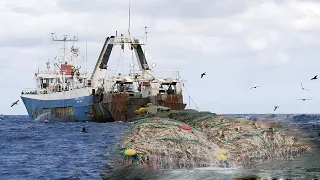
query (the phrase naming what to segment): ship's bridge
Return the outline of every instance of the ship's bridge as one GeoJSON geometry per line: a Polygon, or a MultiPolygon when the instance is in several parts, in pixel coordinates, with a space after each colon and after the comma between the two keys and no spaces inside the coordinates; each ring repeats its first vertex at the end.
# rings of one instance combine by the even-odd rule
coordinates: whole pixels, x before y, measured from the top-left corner
{"type": "Polygon", "coordinates": [[[91,81],[88,81],[88,74],[86,73],[81,73],[75,69],[72,65],[66,64],[61,64],[59,70],[52,71],[51,72],[49,68],[47,71],[39,71],[35,73],[36,83],[36,88],[32,89],[24,89],[21,94],[46,94],[58,92],[67,91],[74,89],[77,89],[85,87],[90,87],[91,85],[91,81]]]}

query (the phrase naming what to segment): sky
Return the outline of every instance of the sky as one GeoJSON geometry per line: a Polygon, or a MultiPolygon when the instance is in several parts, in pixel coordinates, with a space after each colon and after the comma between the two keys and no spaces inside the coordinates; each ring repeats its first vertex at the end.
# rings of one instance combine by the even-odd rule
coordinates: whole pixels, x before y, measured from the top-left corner
{"type": "MultiPolygon", "coordinates": [[[[148,43],[144,47],[149,64],[156,63],[155,72],[158,76],[170,75],[175,71],[179,71],[181,78],[186,80],[183,91],[186,103],[189,103],[189,95],[193,101],[188,107],[218,113],[318,113],[320,105],[320,80],[309,80],[320,72],[320,1],[316,0],[178,0],[131,0],[131,12],[130,31],[132,36],[143,37],[146,25],[148,43]],[[306,91],[301,90],[300,83],[312,90],[306,91]],[[313,98],[309,101],[300,101],[299,98],[313,98]],[[202,72],[208,73],[204,78],[199,78],[202,72]],[[272,111],[275,105],[279,106],[276,112],[272,111]],[[253,86],[261,86],[260,88],[249,90],[253,86]]],[[[98,57],[106,37],[121,33],[128,34],[128,0],[0,0],[0,21],[2,25],[0,29],[0,82],[3,86],[0,90],[0,113],[7,114],[27,114],[26,110],[20,98],[22,89],[35,88],[34,74],[38,68],[45,69],[46,60],[53,62],[61,47],[61,43],[53,42],[50,33],[55,32],[59,39],[65,34],[71,36],[77,36],[79,40],[76,45],[84,58],[87,40],[87,60],[83,58],[79,62],[87,65],[82,67],[91,73],[98,57]],[[13,101],[20,99],[19,106],[10,107],[13,101]]],[[[109,67],[115,69],[120,58],[120,54],[115,50],[111,56],[109,67]]],[[[132,61],[131,52],[123,55],[124,65],[117,69],[129,69],[129,65],[132,61]]]]}

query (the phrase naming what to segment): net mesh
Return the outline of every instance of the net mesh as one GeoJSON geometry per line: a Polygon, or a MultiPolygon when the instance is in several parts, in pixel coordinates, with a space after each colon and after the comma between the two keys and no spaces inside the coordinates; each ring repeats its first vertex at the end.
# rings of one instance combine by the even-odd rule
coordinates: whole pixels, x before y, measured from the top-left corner
{"type": "MultiPolygon", "coordinates": [[[[122,149],[135,149],[137,153],[132,162],[159,169],[183,169],[205,167],[222,167],[226,168],[239,167],[277,160],[290,160],[302,153],[309,147],[306,142],[300,140],[295,136],[279,131],[277,125],[251,121],[244,119],[240,119],[222,116],[211,113],[181,111],[163,114],[159,112],[153,115],[157,117],[148,116],[134,122],[132,129],[125,137],[122,144],[122,149]],[[190,127],[190,130],[183,127],[190,127]]],[[[128,160],[128,157],[122,152],[124,159],[128,160]]]]}

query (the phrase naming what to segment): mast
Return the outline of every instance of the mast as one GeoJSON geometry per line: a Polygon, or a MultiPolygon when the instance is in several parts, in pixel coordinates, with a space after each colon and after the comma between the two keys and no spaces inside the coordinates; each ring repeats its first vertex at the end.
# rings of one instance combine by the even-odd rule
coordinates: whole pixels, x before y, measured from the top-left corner
{"type": "MultiPolygon", "coordinates": [[[[67,42],[73,42],[74,45],[74,42],[78,41],[78,40],[74,35],[73,39],[68,39],[68,36],[66,35],[64,35],[63,39],[58,39],[55,35],[55,33],[51,33],[52,35],[52,40],[54,41],[58,41],[63,42],[64,53],[63,56],[64,64],[66,65],[68,64],[67,59],[67,42]]],[[[64,72],[62,72],[62,79],[61,77],[62,83],[62,88],[65,89],[66,85],[65,81],[66,75],[65,77],[66,73],[64,72]]],[[[75,49],[73,45],[72,48],[72,58],[73,64],[74,62],[73,57],[74,59],[75,49]]],[[[77,48],[76,51],[77,53],[77,48]]]]}
{"type": "Polygon", "coordinates": [[[55,41],[63,41],[64,45],[63,48],[64,46],[64,52],[63,59],[65,64],[67,64],[67,45],[66,43],[70,41],[73,42],[78,41],[78,40],[74,35],[74,38],[72,39],[67,39],[68,35],[64,35],[64,38],[62,39],[58,39],[55,35],[55,33],[51,33],[52,35],[52,40],[55,41]]]}
{"type": "Polygon", "coordinates": [[[87,73],[87,22],[86,24],[86,43],[85,56],[86,56],[85,59],[86,62],[85,67],[85,73],[87,73]]]}
{"type": "Polygon", "coordinates": [[[128,18],[128,34],[130,38],[130,25],[131,17],[130,19],[131,13],[130,9],[131,5],[131,0],[129,0],[129,5],[128,18]]]}
{"type": "Polygon", "coordinates": [[[50,63],[49,58],[47,62],[46,61],[47,72],[50,72],[50,63]]]}

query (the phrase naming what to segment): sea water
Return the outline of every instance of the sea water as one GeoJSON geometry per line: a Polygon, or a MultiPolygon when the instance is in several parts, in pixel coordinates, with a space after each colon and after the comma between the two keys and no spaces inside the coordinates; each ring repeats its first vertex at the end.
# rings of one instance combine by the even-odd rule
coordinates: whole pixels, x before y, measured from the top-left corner
{"type": "Polygon", "coordinates": [[[156,179],[191,180],[232,179],[238,177],[259,177],[263,179],[311,179],[320,174],[320,115],[278,115],[270,117],[267,115],[229,115],[239,117],[251,117],[252,119],[267,118],[278,121],[284,125],[284,127],[297,132],[302,132],[314,145],[312,150],[298,157],[292,161],[286,162],[279,161],[238,169],[218,169],[202,168],[191,170],[180,170],[160,171],[134,166],[117,166],[113,164],[117,151],[117,144],[125,132],[130,128],[131,124],[118,122],[114,123],[96,123],[74,122],[70,123],[48,122],[50,123],[32,121],[26,116],[5,116],[0,122],[0,179],[108,179],[121,179],[142,180],[147,179],[158,180],[156,179]],[[81,132],[84,126],[86,129],[86,133],[81,132]]]}

